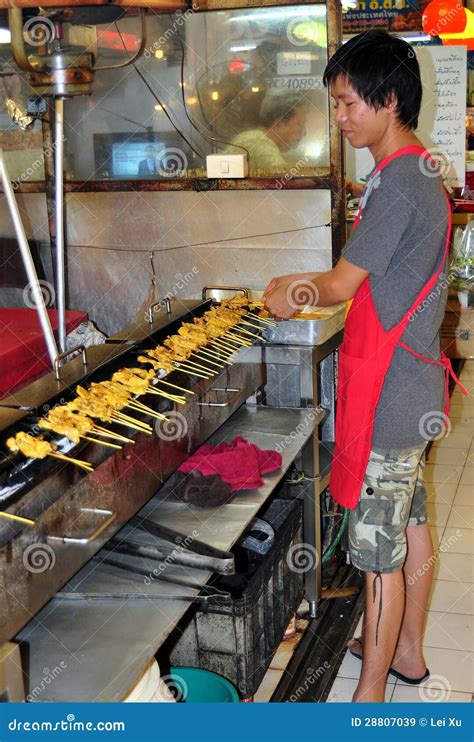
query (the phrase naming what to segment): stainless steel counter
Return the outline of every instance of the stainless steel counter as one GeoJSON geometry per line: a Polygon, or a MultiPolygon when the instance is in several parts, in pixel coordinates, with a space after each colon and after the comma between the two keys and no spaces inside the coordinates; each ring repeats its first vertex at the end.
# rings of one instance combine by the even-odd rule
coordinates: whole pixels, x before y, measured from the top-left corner
{"type": "MultiPolygon", "coordinates": [[[[25,672],[30,682],[26,692],[37,702],[54,701],[118,701],[124,698],[148,663],[190,605],[185,602],[158,600],[143,595],[139,598],[74,601],[56,598],[46,605],[15,639],[23,643],[25,672]],[[52,682],[44,681],[56,668],[60,668],[52,682]]],[[[280,450],[283,461],[281,469],[265,477],[265,483],[261,488],[240,493],[231,504],[219,508],[203,509],[155,498],[149,502],[143,512],[157,522],[184,533],[198,532],[200,541],[224,550],[230,549],[284,476],[289,466],[301,452],[324,416],[324,411],[312,409],[273,409],[247,406],[239,409],[208,441],[215,444],[241,435],[264,449],[280,450]]],[[[204,585],[211,575],[205,571],[192,571],[197,584],[204,585]]],[[[183,574],[183,568],[173,567],[171,574],[183,574]]],[[[151,562],[150,571],[157,564],[151,562]]],[[[163,585],[163,593],[170,589],[163,585]]]]}

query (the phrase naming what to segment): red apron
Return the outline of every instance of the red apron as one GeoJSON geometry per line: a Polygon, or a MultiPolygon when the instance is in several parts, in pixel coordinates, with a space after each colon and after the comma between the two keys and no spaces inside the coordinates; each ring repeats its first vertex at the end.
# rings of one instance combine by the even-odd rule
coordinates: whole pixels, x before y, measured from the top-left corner
{"type": "MultiPolygon", "coordinates": [[[[359,286],[346,320],[343,343],[339,352],[339,369],[335,445],[335,449],[329,485],[332,497],[340,504],[351,509],[355,508],[359,499],[370,455],[375,415],[382,388],[397,345],[400,345],[425,362],[443,366],[446,372],[446,416],[449,411],[449,378],[450,374],[466,393],[454,374],[449,360],[442,352],[440,361],[434,361],[413,351],[400,341],[411,315],[434,287],[448,255],[451,229],[451,213],[447,197],[449,215],[444,254],[439,267],[398,324],[386,332],[377,315],[370,287],[369,277],[359,286]]],[[[403,148],[381,161],[374,172],[379,172],[395,158],[404,155],[431,156],[421,146],[409,146],[403,148]]],[[[360,209],[355,221],[354,229],[358,225],[361,216],[360,209]]]]}

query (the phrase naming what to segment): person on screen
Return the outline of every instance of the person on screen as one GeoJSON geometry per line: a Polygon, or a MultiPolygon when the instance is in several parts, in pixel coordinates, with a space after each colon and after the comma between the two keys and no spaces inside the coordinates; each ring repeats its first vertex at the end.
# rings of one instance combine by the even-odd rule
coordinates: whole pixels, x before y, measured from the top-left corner
{"type": "Polygon", "coordinates": [[[150,145],[145,148],[145,155],[146,159],[140,161],[138,169],[138,176],[145,177],[149,176],[153,176],[157,174],[156,163],[156,150],[154,146],[150,145]]]}
{"type": "Polygon", "coordinates": [[[250,157],[249,165],[251,171],[262,170],[267,170],[274,173],[286,171],[292,162],[284,154],[297,146],[306,134],[306,114],[304,98],[297,94],[289,94],[280,90],[268,92],[263,99],[260,111],[260,127],[243,132],[232,139],[233,150],[237,146],[248,150],[250,157]]]}

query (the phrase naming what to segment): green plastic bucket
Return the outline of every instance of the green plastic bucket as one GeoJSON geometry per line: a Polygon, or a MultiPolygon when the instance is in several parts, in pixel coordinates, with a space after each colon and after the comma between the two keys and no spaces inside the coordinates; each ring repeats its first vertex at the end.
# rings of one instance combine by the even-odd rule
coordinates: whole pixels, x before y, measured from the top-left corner
{"type": "Polygon", "coordinates": [[[209,671],[191,667],[171,667],[169,675],[167,679],[172,691],[176,693],[178,701],[194,703],[239,703],[240,699],[236,688],[225,678],[215,673],[209,671]]]}

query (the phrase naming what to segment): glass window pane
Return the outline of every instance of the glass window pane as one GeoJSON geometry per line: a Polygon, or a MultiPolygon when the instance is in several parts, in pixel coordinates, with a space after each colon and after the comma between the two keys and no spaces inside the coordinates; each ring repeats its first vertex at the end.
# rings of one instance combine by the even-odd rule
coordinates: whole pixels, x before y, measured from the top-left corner
{"type": "MultiPolygon", "coordinates": [[[[68,99],[65,104],[66,134],[66,177],[76,180],[117,179],[157,179],[205,177],[205,155],[215,153],[240,153],[248,151],[250,155],[250,175],[261,177],[284,175],[295,177],[314,175],[329,166],[328,121],[328,95],[322,84],[322,75],[327,60],[326,9],[323,5],[299,6],[170,15],[147,16],[147,49],[134,66],[97,72],[92,95],[68,99]]],[[[130,54],[138,47],[139,19],[130,15],[114,24],[98,26],[98,65],[125,60],[124,46],[130,54]]],[[[80,38],[80,29],[75,27],[76,39],[80,38]]]]}
{"type": "Polygon", "coordinates": [[[26,111],[26,100],[31,91],[26,82],[25,76],[18,74],[18,69],[10,64],[11,52],[9,45],[1,44],[0,50],[0,146],[3,151],[10,178],[15,185],[23,182],[44,180],[44,161],[41,124],[38,120],[24,132],[13,119],[17,116],[23,116],[26,111]]]}

